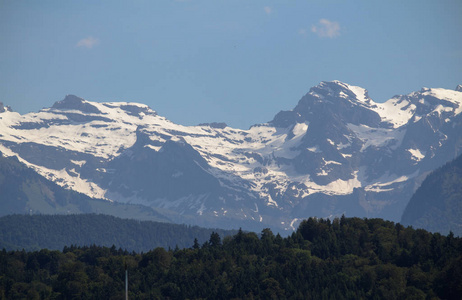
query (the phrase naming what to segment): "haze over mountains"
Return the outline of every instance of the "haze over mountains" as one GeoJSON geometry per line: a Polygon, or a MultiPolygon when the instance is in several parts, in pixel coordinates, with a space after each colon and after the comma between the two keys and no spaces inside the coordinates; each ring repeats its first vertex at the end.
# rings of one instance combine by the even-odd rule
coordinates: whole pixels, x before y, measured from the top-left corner
{"type": "Polygon", "coordinates": [[[401,224],[406,225],[411,225],[416,228],[423,228],[429,231],[435,232],[439,232],[446,235],[452,231],[455,235],[462,236],[462,155],[454,160],[437,169],[428,175],[422,184],[411,198],[404,212],[401,220],[401,224]]]}
{"type": "MultiPolygon", "coordinates": [[[[110,202],[102,199],[94,199],[86,195],[70,190],[64,188],[38,174],[32,169],[20,163],[16,157],[0,157],[0,215],[19,214],[61,214],[102,213],[120,217],[163,222],[172,222],[152,209],[145,206],[110,202]]],[[[0,226],[9,235],[11,232],[0,226]]]]}
{"type": "Polygon", "coordinates": [[[62,186],[96,198],[148,206],[175,222],[226,228],[258,229],[268,227],[279,229],[294,229],[300,220],[312,216],[324,217],[339,216],[379,217],[399,221],[406,205],[414,192],[428,173],[460,154],[462,150],[462,87],[458,86],[455,90],[425,88],[407,95],[396,96],[384,103],[375,103],[363,88],[334,81],[321,83],[309,91],[292,111],[281,111],[269,123],[252,126],[249,130],[234,129],[220,123],[185,126],[174,124],[143,104],[122,102],[99,103],[88,101],[72,95],[39,112],[21,115],[4,108],[0,115],[0,151],[6,156],[14,156],[40,174],[62,186]]]}

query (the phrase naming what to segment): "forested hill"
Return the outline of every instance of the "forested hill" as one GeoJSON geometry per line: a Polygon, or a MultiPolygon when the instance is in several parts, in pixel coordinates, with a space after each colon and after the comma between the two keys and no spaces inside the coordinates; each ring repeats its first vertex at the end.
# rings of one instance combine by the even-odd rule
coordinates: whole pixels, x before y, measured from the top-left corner
{"type": "Polygon", "coordinates": [[[462,236],[462,156],[461,156],[430,173],[412,197],[407,206],[403,214],[401,222],[403,224],[425,229],[434,232],[439,232],[443,234],[447,234],[451,231],[458,236],[462,236]]]}
{"type": "Polygon", "coordinates": [[[63,252],[44,250],[35,252],[17,251],[0,251],[0,299],[124,299],[125,264],[128,269],[129,299],[356,299],[459,299],[462,294],[462,239],[449,235],[433,234],[421,229],[406,228],[399,224],[379,219],[342,218],[333,220],[311,219],[302,222],[297,231],[285,239],[265,228],[260,235],[239,231],[236,235],[223,238],[218,233],[212,233],[208,241],[200,246],[197,242],[190,248],[169,250],[158,248],[143,254],[138,254],[106,247],[66,247],[63,252]]]}
{"type": "Polygon", "coordinates": [[[13,215],[0,217],[0,249],[5,248],[9,250],[17,249],[36,250],[44,248],[56,250],[62,250],[64,246],[76,245],[83,246],[95,245],[111,247],[113,245],[130,251],[145,252],[158,247],[173,248],[178,247],[183,248],[192,246],[195,238],[201,243],[206,242],[212,232],[216,232],[223,236],[234,234],[238,231],[215,229],[207,229],[199,227],[149,221],[142,221],[118,218],[106,215],[86,214],[76,215],[13,215]]]}

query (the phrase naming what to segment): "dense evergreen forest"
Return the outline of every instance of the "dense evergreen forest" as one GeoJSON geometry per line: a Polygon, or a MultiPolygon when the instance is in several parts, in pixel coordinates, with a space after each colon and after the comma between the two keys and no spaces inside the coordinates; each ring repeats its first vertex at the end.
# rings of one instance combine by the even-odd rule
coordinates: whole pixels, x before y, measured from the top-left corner
{"type": "Polygon", "coordinates": [[[124,264],[129,270],[129,299],[460,299],[462,294],[462,239],[451,234],[444,236],[378,219],[341,218],[333,221],[311,218],[302,222],[296,232],[285,238],[274,234],[268,229],[263,230],[260,235],[240,231],[234,236],[222,237],[214,231],[205,243],[192,242],[189,248],[167,250],[163,248],[157,248],[145,253],[128,252],[121,249],[96,246],[84,247],[69,246],[60,251],[43,250],[32,252],[3,250],[0,254],[0,299],[124,299],[124,264]]]}
{"type": "Polygon", "coordinates": [[[196,237],[200,243],[206,242],[212,232],[216,232],[222,237],[235,234],[237,230],[206,229],[201,227],[149,221],[142,221],[118,218],[106,215],[86,214],[76,215],[13,215],[0,217],[0,249],[13,250],[38,250],[45,248],[52,250],[62,250],[65,245],[85,246],[96,245],[109,247],[114,246],[130,251],[145,252],[158,247],[171,248],[177,247],[182,248],[189,247],[196,237]]]}

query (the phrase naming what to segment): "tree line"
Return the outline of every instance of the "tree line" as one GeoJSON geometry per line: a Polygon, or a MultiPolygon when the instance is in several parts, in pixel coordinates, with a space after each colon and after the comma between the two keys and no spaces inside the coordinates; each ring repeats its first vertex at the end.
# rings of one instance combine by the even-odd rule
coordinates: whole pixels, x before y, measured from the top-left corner
{"type": "Polygon", "coordinates": [[[462,294],[462,240],[451,233],[445,236],[379,219],[341,218],[331,220],[311,218],[302,222],[294,233],[285,238],[266,229],[259,234],[239,230],[235,235],[222,237],[216,232],[211,233],[209,239],[201,244],[196,238],[188,248],[175,249],[156,248],[145,253],[130,252],[116,247],[86,246],[69,246],[60,251],[41,250],[32,252],[3,250],[0,254],[0,299],[124,299],[125,264],[129,274],[129,299],[459,299],[462,294]]]}

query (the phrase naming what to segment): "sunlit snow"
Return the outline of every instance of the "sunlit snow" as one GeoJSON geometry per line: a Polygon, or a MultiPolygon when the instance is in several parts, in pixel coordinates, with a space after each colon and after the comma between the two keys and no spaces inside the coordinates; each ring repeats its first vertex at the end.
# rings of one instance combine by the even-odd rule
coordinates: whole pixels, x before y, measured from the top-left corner
{"type": "MultiPolygon", "coordinates": [[[[219,179],[222,186],[228,182],[239,184],[240,179],[252,182],[250,190],[260,197],[268,206],[281,207],[269,192],[268,183],[273,184],[276,191],[286,191],[291,183],[305,184],[306,188],[297,188],[298,197],[302,198],[314,193],[323,193],[331,195],[344,195],[352,193],[354,188],[364,187],[366,191],[384,191],[392,189],[394,184],[406,181],[416,175],[399,176],[395,174],[387,174],[369,183],[360,170],[352,170],[351,179],[345,180],[338,179],[323,185],[318,184],[308,175],[301,175],[296,172],[293,165],[276,163],[277,159],[291,160],[307,150],[322,157],[325,167],[319,170],[317,176],[327,176],[333,167],[342,166],[341,157],[351,159],[354,152],[350,152],[355,139],[361,141],[359,152],[363,152],[370,148],[386,148],[393,150],[401,146],[406,133],[405,124],[418,121],[423,117],[416,114],[416,105],[420,99],[425,104],[423,97],[430,96],[448,101],[435,106],[432,112],[439,115],[444,114],[447,121],[462,112],[462,92],[440,89],[427,89],[405,96],[397,96],[384,103],[376,103],[366,96],[366,89],[337,82],[354,93],[357,99],[349,99],[379,114],[383,121],[391,124],[390,128],[375,128],[364,125],[345,124],[352,133],[347,135],[348,143],[335,143],[333,137],[326,137],[327,142],[339,151],[335,160],[327,159],[320,145],[307,147],[302,141],[311,128],[309,122],[297,123],[291,128],[276,128],[266,124],[254,126],[248,130],[234,129],[227,126],[223,129],[206,126],[184,126],[176,124],[158,115],[144,104],[125,102],[101,103],[86,101],[102,113],[83,113],[77,110],[44,109],[39,112],[22,115],[14,112],[5,112],[1,114],[0,123],[1,140],[16,143],[36,143],[76,152],[90,154],[102,160],[109,160],[121,155],[132,155],[130,148],[135,144],[138,134],[142,133],[148,137],[144,148],[154,151],[162,151],[163,144],[169,140],[191,145],[207,162],[209,167],[206,171],[219,179]],[[90,119],[85,122],[77,122],[67,117],[66,113],[85,116],[90,119]],[[136,107],[144,111],[137,114],[128,112],[126,107],[136,107]],[[30,124],[34,129],[21,128],[25,124],[30,124]]],[[[69,160],[75,168],[55,170],[27,162],[0,142],[0,151],[7,156],[16,156],[27,165],[51,180],[60,179],[59,184],[94,197],[121,200],[122,196],[109,193],[95,184],[81,178],[76,170],[86,164],[86,160],[69,160]]],[[[207,195],[192,195],[172,201],[164,199],[140,199],[135,195],[125,201],[142,202],[149,205],[159,205],[166,208],[179,206],[185,203],[195,203],[190,208],[202,215],[206,209],[205,202],[207,195]]],[[[407,149],[416,163],[420,162],[426,155],[425,149],[407,149]]],[[[180,178],[184,174],[179,171],[172,174],[172,178],[180,178]]],[[[101,168],[100,172],[110,172],[101,168]]],[[[343,91],[342,97],[348,97],[343,91]]],[[[314,95],[321,99],[322,95],[314,95]]],[[[257,213],[259,207],[255,204],[257,213]]]]}

